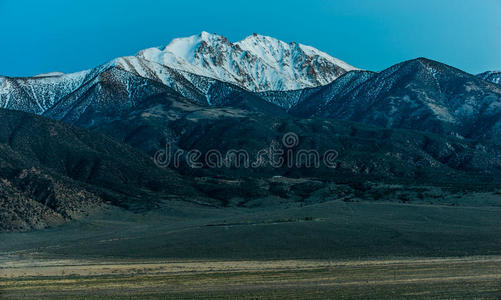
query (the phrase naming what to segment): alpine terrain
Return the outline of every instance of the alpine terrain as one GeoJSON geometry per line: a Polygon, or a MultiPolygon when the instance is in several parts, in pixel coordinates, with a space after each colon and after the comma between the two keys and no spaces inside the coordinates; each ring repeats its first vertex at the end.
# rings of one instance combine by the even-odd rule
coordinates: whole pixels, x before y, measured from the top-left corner
{"type": "MultiPolygon", "coordinates": [[[[379,71],[361,70],[312,47],[255,34],[234,43],[222,36],[204,32],[190,37],[174,39],[165,46],[142,50],[136,55],[120,57],[91,69],[69,74],[54,72],[28,77],[0,77],[0,258],[18,253],[30,257],[50,257],[73,267],[81,263],[59,259],[156,259],[197,264],[202,259],[236,260],[341,259],[391,257],[390,268],[373,265],[375,273],[386,271],[390,285],[415,283],[404,271],[396,272],[396,257],[446,257],[501,254],[501,218],[501,88],[495,72],[473,75],[449,65],[424,58],[411,59],[379,71]]],[[[168,277],[161,267],[141,265],[135,275],[149,276],[153,271],[168,277]]],[[[500,278],[483,275],[476,279],[490,282],[482,292],[489,294],[500,278]]],[[[212,282],[195,271],[201,266],[184,268],[195,281],[212,282]]],[[[364,277],[345,285],[358,291],[372,277],[364,277]]],[[[131,292],[144,289],[143,281],[129,280],[131,292]]],[[[21,270],[18,276],[33,275],[29,280],[62,274],[41,275],[21,270]]],[[[0,265],[0,295],[4,286],[1,272],[15,272],[0,265]]],[[[477,274],[467,273],[462,277],[446,277],[464,288],[458,279],[477,274]]],[[[126,274],[113,271],[103,282],[126,274]]],[[[269,270],[266,278],[286,278],[280,275],[269,270]]],[[[433,284],[444,274],[430,276],[433,284]]],[[[84,276],[95,276],[91,267],[84,276]]],[[[324,276],[310,270],[308,276],[324,276]]],[[[178,267],[169,267],[169,272],[178,272],[178,267]]],[[[52,293],[52,287],[39,293],[52,293]]],[[[164,281],[154,282],[164,288],[164,281]]]]}

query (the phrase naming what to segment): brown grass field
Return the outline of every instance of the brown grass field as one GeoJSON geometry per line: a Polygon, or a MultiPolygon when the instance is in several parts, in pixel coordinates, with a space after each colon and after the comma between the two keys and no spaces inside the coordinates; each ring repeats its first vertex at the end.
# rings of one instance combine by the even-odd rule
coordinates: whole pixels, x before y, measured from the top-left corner
{"type": "Polygon", "coordinates": [[[451,258],[339,261],[317,260],[237,261],[152,261],[131,260],[101,261],[4,259],[0,267],[0,298],[63,299],[189,299],[193,298],[214,299],[501,299],[501,256],[486,257],[451,258]]]}

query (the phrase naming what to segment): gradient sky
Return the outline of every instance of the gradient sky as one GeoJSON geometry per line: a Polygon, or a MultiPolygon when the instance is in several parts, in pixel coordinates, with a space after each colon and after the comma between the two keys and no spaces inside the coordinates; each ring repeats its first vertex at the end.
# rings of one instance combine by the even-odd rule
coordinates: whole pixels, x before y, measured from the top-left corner
{"type": "Polygon", "coordinates": [[[275,37],[288,42],[295,41],[315,47],[360,68],[378,71],[398,62],[421,56],[441,61],[472,73],[501,69],[501,0],[326,0],[286,1],[264,0],[240,1],[236,0],[210,1],[187,0],[169,1],[135,0],[108,1],[102,0],[47,0],[43,1],[13,0],[0,0],[0,24],[1,28],[0,59],[0,74],[10,76],[26,76],[53,71],[71,72],[91,68],[119,56],[132,55],[141,49],[167,44],[172,38],[193,35],[203,30],[224,35],[232,41],[237,41],[254,32],[275,37]]]}

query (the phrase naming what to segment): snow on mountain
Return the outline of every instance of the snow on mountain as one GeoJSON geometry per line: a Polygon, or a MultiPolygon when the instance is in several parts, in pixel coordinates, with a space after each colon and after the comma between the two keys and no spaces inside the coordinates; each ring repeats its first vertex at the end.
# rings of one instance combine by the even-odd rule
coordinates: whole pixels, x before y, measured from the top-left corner
{"type": "MultiPolygon", "coordinates": [[[[109,79],[102,73],[111,68],[118,68],[137,76],[159,82],[171,88],[187,98],[203,104],[223,103],[226,96],[241,88],[252,91],[291,90],[307,87],[315,87],[329,83],[353,68],[345,63],[311,47],[293,43],[288,44],[272,38],[258,35],[253,35],[237,43],[232,43],[222,36],[202,32],[201,34],[186,38],[175,39],[163,49],[152,48],[141,51],[137,56],[120,57],[93,69],[67,74],[56,72],[41,74],[31,77],[0,77],[0,108],[20,110],[38,114],[42,114],[60,102],[76,95],[84,96],[86,90],[109,79]]],[[[126,87],[130,84],[122,80],[130,81],[129,75],[122,78],[119,87],[126,87]]],[[[291,103],[276,103],[285,108],[291,107],[291,103]]]]}
{"type": "Polygon", "coordinates": [[[286,43],[273,38],[254,34],[241,41],[234,43],[219,35],[203,32],[200,34],[185,38],[179,38],[172,40],[170,44],[162,48],[151,48],[140,51],[137,56],[144,59],[177,69],[235,84],[251,91],[292,90],[323,85],[331,82],[348,71],[357,69],[312,47],[294,43],[286,43]]]}
{"type": "MultiPolygon", "coordinates": [[[[354,121],[386,128],[401,128],[431,132],[440,134],[466,138],[499,138],[501,134],[501,87],[453,67],[434,61],[423,58],[419,58],[400,63],[371,76],[355,88],[345,93],[335,95],[333,99],[326,98],[326,105],[319,110],[306,110],[306,112],[317,116],[354,121]]],[[[308,116],[304,111],[298,111],[299,115],[308,116]]],[[[339,78],[333,84],[343,81],[339,78]]]]}
{"type": "Polygon", "coordinates": [[[123,108],[133,106],[153,95],[164,92],[170,89],[191,100],[203,105],[224,105],[229,95],[246,91],[235,85],[173,68],[133,56],[116,58],[105,64],[89,70],[68,74],[58,74],[20,78],[0,77],[0,108],[24,111],[46,116],[56,119],[71,122],[78,119],[84,114],[86,109],[92,110],[112,106],[119,112],[123,108]],[[159,83],[164,87],[158,87],[159,83]]]}
{"type": "Polygon", "coordinates": [[[497,84],[501,84],[501,71],[489,71],[476,75],[479,77],[483,79],[491,82],[497,84]]]}
{"type": "Polygon", "coordinates": [[[0,82],[0,108],[4,108],[16,110],[20,110],[38,114],[42,113],[53,105],[62,98],[76,89],[85,81],[92,72],[89,70],[75,73],[53,76],[42,76],[21,78],[19,77],[4,77],[0,82]]]}
{"type": "Polygon", "coordinates": [[[52,77],[61,76],[65,74],[61,72],[48,72],[50,73],[45,73],[36,75],[33,77],[52,77]]]}
{"type": "Polygon", "coordinates": [[[451,67],[422,58],[401,63],[377,73],[358,70],[314,48],[294,43],[288,44],[273,38],[255,35],[233,44],[223,37],[203,32],[199,35],[174,40],[163,49],[152,48],[141,51],[137,56],[120,57],[96,68],[71,74],[49,73],[27,78],[13,77],[0,77],[0,108],[25,111],[84,126],[92,126],[96,120],[114,121],[123,112],[153,97],[166,94],[203,105],[235,105],[235,101],[265,101],[278,105],[293,115],[303,117],[327,117],[361,122],[389,128],[403,128],[428,131],[465,137],[491,137],[501,134],[501,86],[486,81],[499,82],[499,72],[486,72],[476,77],[451,67]]]}
{"type": "Polygon", "coordinates": [[[131,56],[118,58],[114,60],[107,65],[116,67],[136,75],[156,81],[160,82],[189,99],[205,105],[211,105],[217,103],[221,103],[221,98],[237,90],[242,90],[236,85],[215,79],[210,77],[202,76],[189,72],[173,68],[154,62],[137,57],[131,56]]]}

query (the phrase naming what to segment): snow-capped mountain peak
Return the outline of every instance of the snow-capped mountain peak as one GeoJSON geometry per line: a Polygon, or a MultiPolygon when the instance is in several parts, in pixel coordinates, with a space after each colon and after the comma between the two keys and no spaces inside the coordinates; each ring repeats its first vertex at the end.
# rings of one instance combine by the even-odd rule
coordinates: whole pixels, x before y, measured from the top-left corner
{"type": "Polygon", "coordinates": [[[173,39],[161,52],[168,52],[179,58],[182,58],[187,61],[191,63],[195,60],[196,55],[200,48],[204,45],[209,45],[217,43],[224,43],[225,38],[220,36],[203,31],[201,34],[190,36],[191,37],[173,39]]]}
{"type": "Polygon", "coordinates": [[[275,38],[254,34],[234,44],[239,46],[242,50],[248,51],[252,53],[257,56],[271,65],[276,65],[278,61],[282,60],[285,55],[290,53],[284,53],[290,50],[290,45],[275,38]]]}
{"type": "Polygon", "coordinates": [[[286,43],[275,38],[254,34],[236,43],[231,42],[223,36],[203,32],[199,34],[184,38],[176,38],[163,48],[151,48],[140,51],[137,56],[166,66],[236,84],[243,88],[253,91],[284,90],[289,90],[320,86],[329,83],[348,71],[357,69],[312,47],[294,43],[286,43]]]}
{"type": "Polygon", "coordinates": [[[287,54],[291,55],[305,55],[312,58],[322,58],[329,62],[340,66],[347,71],[358,70],[358,69],[313,47],[294,42],[286,43],[275,38],[254,33],[254,34],[236,43],[242,49],[258,55],[261,59],[265,60],[272,65],[280,65],[286,57],[287,54]]]}

